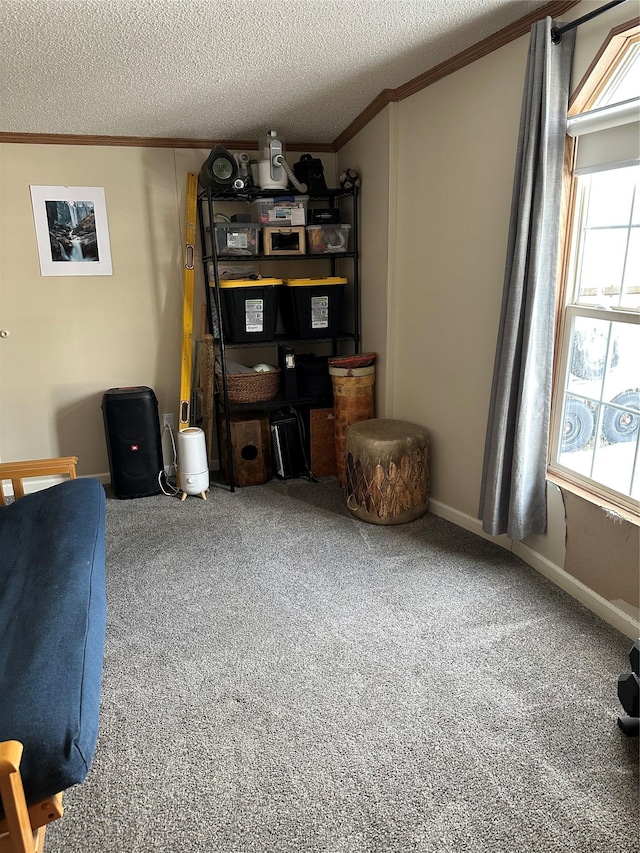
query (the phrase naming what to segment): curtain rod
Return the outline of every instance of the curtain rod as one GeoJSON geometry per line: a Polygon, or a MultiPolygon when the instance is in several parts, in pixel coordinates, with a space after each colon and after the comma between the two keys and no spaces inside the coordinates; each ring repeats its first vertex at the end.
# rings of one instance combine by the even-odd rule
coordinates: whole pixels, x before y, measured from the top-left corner
{"type": "Polygon", "coordinates": [[[569,31],[590,20],[598,16],[604,12],[626,1],[627,0],[613,0],[607,4],[582,17],[559,28],[555,27],[551,28],[551,38],[553,43],[557,44],[561,42],[563,33],[569,31]]]}

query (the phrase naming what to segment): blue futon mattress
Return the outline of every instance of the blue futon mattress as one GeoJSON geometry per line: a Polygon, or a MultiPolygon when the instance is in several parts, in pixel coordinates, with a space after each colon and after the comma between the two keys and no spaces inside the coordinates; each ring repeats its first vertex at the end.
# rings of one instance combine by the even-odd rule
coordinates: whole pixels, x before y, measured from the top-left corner
{"type": "Polygon", "coordinates": [[[0,508],[0,740],[18,740],[25,745],[21,767],[27,803],[36,802],[83,781],[91,763],[97,739],[106,614],[105,585],[105,495],[101,483],[94,479],[76,479],[45,489],[0,508]]]}

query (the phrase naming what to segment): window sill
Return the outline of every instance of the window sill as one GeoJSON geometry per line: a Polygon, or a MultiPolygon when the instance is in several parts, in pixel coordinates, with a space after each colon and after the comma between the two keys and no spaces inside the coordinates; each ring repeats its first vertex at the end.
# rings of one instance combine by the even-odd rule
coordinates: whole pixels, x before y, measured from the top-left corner
{"type": "Polygon", "coordinates": [[[573,482],[569,479],[555,472],[548,470],[546,477],[547,481],[552,483],[560,488],[570,492],[595,505],[599,506],[613,518],[617,518],[622,519],[640,528],[640,511],[635,511],[614,501],[573,482]]]}

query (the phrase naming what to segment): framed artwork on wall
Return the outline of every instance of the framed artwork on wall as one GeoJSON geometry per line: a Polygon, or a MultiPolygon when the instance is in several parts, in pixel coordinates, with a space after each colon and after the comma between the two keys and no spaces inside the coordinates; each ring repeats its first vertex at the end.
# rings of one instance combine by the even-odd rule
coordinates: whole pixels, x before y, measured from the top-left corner
{"type": "Polygon", "coordinates": [[[104,188],[95,187],[44,186],[31,186],[30,188],[41,272],[41,276],[71,276],[112,275],[111,257],[104,188]]]}

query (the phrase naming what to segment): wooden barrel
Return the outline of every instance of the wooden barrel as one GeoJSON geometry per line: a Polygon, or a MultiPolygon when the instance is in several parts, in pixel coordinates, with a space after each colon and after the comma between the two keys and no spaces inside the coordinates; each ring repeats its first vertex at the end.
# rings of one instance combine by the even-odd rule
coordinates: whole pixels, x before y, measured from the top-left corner
{"type": "Polygon", "coordinates": [[[329,371],[332,380],[334,401],[334,428],[338,483],[341,488],[345,487],[346,479],[345,466],[346,434],[347,430],[352,424],[369,419],[374,418],[374,400],[375,366],[371,366],[359,368],[341,368],[330,366],[329,371]]]}
{"type": "Polygon", "coordinates": [[[417,519],[427,512],[429,492],[429,443],[426,429],[409,422],[390,419],[372,419],[351,425],[346,432],[346,496],[348,509],[360,519],[374,524],[387,525],[406,523],[417,519]]]}

